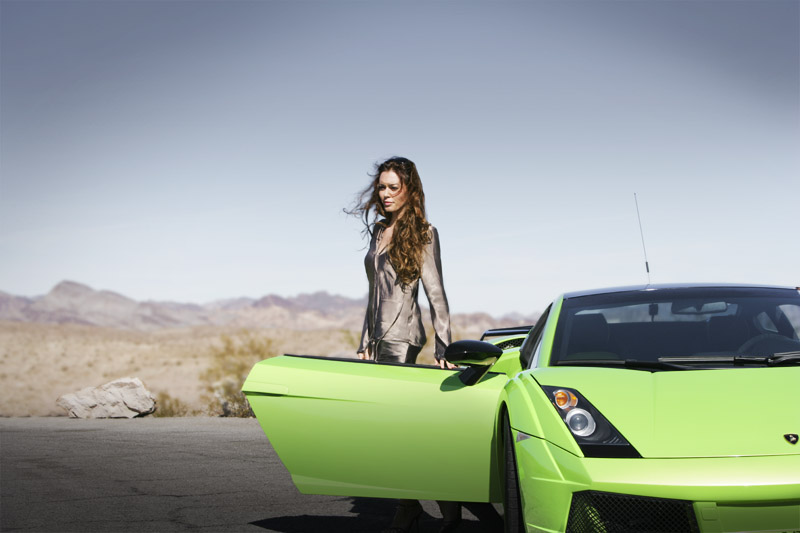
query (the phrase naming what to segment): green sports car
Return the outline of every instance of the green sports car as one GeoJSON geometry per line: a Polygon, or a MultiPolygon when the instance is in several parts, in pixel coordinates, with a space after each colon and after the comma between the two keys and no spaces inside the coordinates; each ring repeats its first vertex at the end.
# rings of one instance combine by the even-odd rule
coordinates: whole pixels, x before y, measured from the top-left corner
{"type": "Polygon", "coordinates": [[[446,371],[433,366],[380,364],[371,361],[285,355],[257,363],[242,387],[262,427],[301,493],[503,503],[506,531],[657,532],[800,531],[800,290],[795,288],[713,285],[670,285],[598,290],[564,294],[551,303],[534,327],[491,332],[487,341],[457,341],[448,346],[446,357],[460,368],[446,371]]]}

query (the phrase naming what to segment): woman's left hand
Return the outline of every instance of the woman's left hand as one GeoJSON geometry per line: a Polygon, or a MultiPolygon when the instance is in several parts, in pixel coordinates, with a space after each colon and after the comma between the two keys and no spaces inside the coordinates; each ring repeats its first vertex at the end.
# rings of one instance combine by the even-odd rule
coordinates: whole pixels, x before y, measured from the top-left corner
{"type": "Polygon", "coordinates": [[[440,358],[437,362],[441,369],[455,369],[458,367],[457,366],[451,363],[444,358],[440,358]]]}

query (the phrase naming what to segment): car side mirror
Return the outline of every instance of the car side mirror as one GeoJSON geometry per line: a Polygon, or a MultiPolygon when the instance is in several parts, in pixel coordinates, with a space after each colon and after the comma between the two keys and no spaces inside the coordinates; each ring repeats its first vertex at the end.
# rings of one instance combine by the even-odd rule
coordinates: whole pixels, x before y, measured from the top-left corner
{"type": "Polygon", "coordinates": [[[468,367],[459,374],[459,378],[465,385],[470,386],[478,383],[502,354],[503,350],[496,346],[487,342],[472,340],[462,340],[451,343],[445,350],[444,356],[447,361],[455,365],[468,367]]]}

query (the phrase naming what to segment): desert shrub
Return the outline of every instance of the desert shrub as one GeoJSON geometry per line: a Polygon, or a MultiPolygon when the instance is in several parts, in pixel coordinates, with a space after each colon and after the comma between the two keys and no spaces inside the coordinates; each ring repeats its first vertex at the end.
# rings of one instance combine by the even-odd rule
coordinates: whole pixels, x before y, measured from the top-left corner
{"type": "Polygon", "coordinates": [[[234,336],[222,335],[219,344],[212,345],[210,367],[200,376],[205,382],[211,414],[228,417],[252,417],[253,413],[241,388],[250,370],[258,361],[275,356],[272,340],[245,330],[234,336]]]}
{"type": "Polygon", "coordinates": [[[179,399],[171,396],[167,393],[162,391],[157,394],[156,401],[156,409],[152,416],[157,417],[180,417],[189,416],[195,414],[186,404],[179,399]]]}
{"type": "Polygon", "coordinates": [[[357,350],[361,341],[360,336],[350,330],[346,329],[342,329],[341,332],[343,337],[343,341],[348,348],[352,348],[353,351],[357,350]]]}

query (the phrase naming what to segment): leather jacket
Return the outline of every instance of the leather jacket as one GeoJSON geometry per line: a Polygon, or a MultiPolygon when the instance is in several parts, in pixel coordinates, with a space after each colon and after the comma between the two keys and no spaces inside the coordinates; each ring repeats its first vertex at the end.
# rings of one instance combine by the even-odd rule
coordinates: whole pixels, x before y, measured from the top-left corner
{"type": "Polygon", "coordinates": [[[408,343],[415,346],[423,346],[427,340],[418,303],[419,284],[421,280],[429,302],[431,317],[436,339],[435,351],[436,359],[440,359],[451,339],[449,308],[443,284],[442,270],[438,232],[434,227],[430,226],[431,242],[425,247],[420,277],[411,284],[404,286],[398,280],[394,269],[390,262],[387,248],[377,254],[377,246],[384,227],[377,223],[364,261],[369,284],[369,295],[360,344],[357,352],[363,352],[369,346],[371,359],[375,357],[375,344],[383,340],[408,343]]]}

